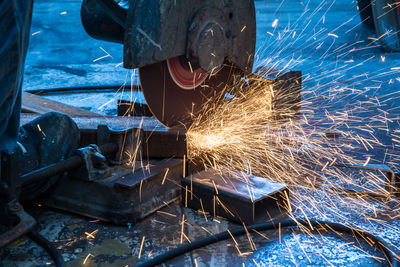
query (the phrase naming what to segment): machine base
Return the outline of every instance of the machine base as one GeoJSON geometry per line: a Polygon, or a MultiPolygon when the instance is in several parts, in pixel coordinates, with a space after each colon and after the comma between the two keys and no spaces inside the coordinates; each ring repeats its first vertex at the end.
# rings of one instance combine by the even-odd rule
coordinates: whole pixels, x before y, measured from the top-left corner
{"type": "Polygon", "coordinates": [[[165,159],[163,160],[155,160],[147,162],[137,162],[136,168],[123,166],[112,167],[112,175],[102,180],[88,181],[66,175],[62,177],[59,181],[43,198],[42,203],[51,207],[97,219],[118,224],[134,223],[177,199],[180,195],[180,181],[183,176],[183,161],[180,159],[165,159]]]}

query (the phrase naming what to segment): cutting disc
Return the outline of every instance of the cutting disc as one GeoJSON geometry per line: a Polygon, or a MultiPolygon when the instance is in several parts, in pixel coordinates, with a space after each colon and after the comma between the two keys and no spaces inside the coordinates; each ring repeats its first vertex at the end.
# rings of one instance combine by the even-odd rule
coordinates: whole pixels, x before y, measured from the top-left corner
{"type": "Polygon", "coordinates": [[[188,127],[196,116],[207,108],[213,108],[218,101],[225,93],[226,87],[230,80],[234,69],[231,65],[223,65],[215,74],[208,74],[199,68],[195,69],[184,67],[181,58],[177,57],[139,68],[139,77],[143,93],[149,108],[156,118],[162,123],[168,127],[188,127]]]}

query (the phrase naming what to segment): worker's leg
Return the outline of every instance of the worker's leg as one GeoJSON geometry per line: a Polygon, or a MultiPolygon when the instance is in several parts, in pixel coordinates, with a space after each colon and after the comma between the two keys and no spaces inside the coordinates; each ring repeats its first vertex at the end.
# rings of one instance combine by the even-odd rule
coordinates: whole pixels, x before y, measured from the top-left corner
{"type": "Polygon", "coordinates": [[[6,1],[0,1],[0,152],[5,150],[12,152],[15,147],[18,135],[19,122],[21,105],[21,89],[25,58],[28,46],[30,31],[32,8],[32,0],[8,0],[6,1]]]}
{"type": "MultiPolygon", "coordinates": [[[[79,131],[75,123],[68,116],[58,113],[48,113],[31,122],[19,129],[21,106],[21,89],[25,58],[28,47],[32,10],[32,0],[0,0],[0,151],[15,152],[19,176],[35,169],[46,166],[61,160],[73,154],[78,145],[79,139],[79,131]]],[[[57,177],[45,180],[24,186],[21,190],[21,200],[29,200],[48,189],[50,185],[56,181],[57,177]]]]}
{"type": "Polygon", "coordinates": [[[8,203],[17,196],[17,189],[11,185],[16,183],[15,179],[10,180],[5,173],[9,168],[10,163],[3,162],[6,157],[2,158],[2,153],[13,153],[16,146],[18,134],[21,104],[21,90],[23,69],[25,57],[27,51],[30,29],[32,10],[32,0],[0,0],[0,170],[0,216],[5,218],[4,214],[7,214],[7,209],[8,203]]]}

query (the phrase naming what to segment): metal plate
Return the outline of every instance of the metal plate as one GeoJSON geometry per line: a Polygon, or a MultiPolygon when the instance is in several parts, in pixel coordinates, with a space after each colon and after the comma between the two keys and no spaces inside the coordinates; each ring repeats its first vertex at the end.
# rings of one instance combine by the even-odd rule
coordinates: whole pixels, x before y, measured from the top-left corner
{"type": "Polygon", "coordinates": [[[206,108],[212,108],[225,93],[226,87],[235,69],[230,65],[225,65],[215,74],[210,75],[198,86],[193,89],[181,88],[173,79],[168,68],[167,60],[140,68],[139,73],[140,81],[144,96],[151,111],[159,121],[168,127],[179,127],[184,128],[189,126],[195,116],[200,112],[206,108]]]}

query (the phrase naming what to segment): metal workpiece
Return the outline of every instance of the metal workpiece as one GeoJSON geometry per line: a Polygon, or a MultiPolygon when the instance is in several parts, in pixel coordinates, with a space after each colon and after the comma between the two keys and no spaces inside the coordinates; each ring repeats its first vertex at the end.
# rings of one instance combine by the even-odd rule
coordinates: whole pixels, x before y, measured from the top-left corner
{"type": "Polygon", "coordinates": [[[187,150],[186,131],[177,129],[170,129],[167,131],[148,131],[144,132],[143,155],[143,159],[152,158],[172,158],[170,157],[179,158],[187,158],[187,150]]]}
{"type": "Polygon", "coordinates": [[[261,177],[256,176],[229,169],[223,170],[207,169],[182,179],[182,204],[200,212],[223,217],[236,222],[243,222],[247,224],[253,224],[259,219],[263,218],[267,215],[273,217],[284,214],[287,207],[289,192],[286,185],[261,177]]]}
{"type": "Polygon", "coordinates": [[[187,155],[186,140],[186,131],[175,129],[163,129],[145,130],[141,128],[131,128],[124,130],[114,130],[107,126],[99,125],[97,132],[97,138],[99,145],[109,142],[117,143],[119,150],[108,158],[113,164],[124,164],[134,159],[141,160],[139,159],[175,158],[182,158],[187,155]]]}
{"type": "Polygon", "coordinates": [[[274,112],[274,119],[278,121],[291,120],[297,120],[300,118],[301,106],[302,71],[283,69],[274,69],[264,66],[257,68],[254,72],[246,76],[244,80],[246,83],[242,86],[235,87],[232,93],[237,94],[242,91],[246,91],[247,86],[255,90],[259,89],[261,90],[270,87],[273,92],[272,103],[272,108],[274,112]]]}
{"type": "Polygon", "coordinates": [[[112,175],[106,179],[91,181],[64,176],[60,180],[42,199],[43,203],[48,206],[93,218],[121,225],[129,223],[134,223],[177,199],[180,195],[180,181],[183,176],[183,161],[179,159],[166,159],[164,160],[132,163],[132,166],[117,166],[112,169],[112,175]]]}
{"type": "MultiPolygon", "coordinates": [[[[180,129],[171,129],[162,128],[158,129],[147,129],[143,130],[143,135],[142,146],[143,152],[142,154],[144,159],[153,158],[168,158],[173,157],[178,158],[182,158],[187,155],[186,138],[186,130],[180,129]]],[[[148,117],[152,117],[150,110],[146,104],[123,100],[118,100],[118,116],[132,116],[133,120],[139,116],[148,117]]]]}
{"type": "Polygon", "coordinates": [[[117,115],[120,116],[124,116],[149,117],[153,116],[150,110],[146,104],[145,103],[141,103],[128,100],[124,100],[120,99],[119,101],[118,99],[117,110],[117,115]]]}
{"type": "MultiPolygon", "coordinates": [[[[186,153],[186,131],[181,129],[169,129],[161,124],[153,117],[115,117],[117,116],[103,117],[72,116],[72,118],[77,124],[79,128],[81,142],[79,147],[85,147],[91,144],[97,144],[103,150],[107,140],[112,140],[111,135],[116,134],[115,140],[121,137],[123,142],[124,130],[134,134],[140,128],[142,137],[141,141],[142,145],[142,154],[144,159],[159,158],[168,158],[172,157],[183,158],[186,153]],[[98,125],[107,125],[104,129],[104,136],[98,135],[98,125]],[[99,141],[98,138],[103,139],[99,141]]],[[[21,121],[25,123],[35,118],[38,115],[30,114],[22,114],[21,121]]],[[[116,148],[118,143],[112,142],[116,148]]],[[[116,155],[116,149],[111,153],[116,155]]],[[[105,155],[110,154],[105,152],[105,155]]],[[[108,143],[106,146],[110,146],[108,143]]]]}

